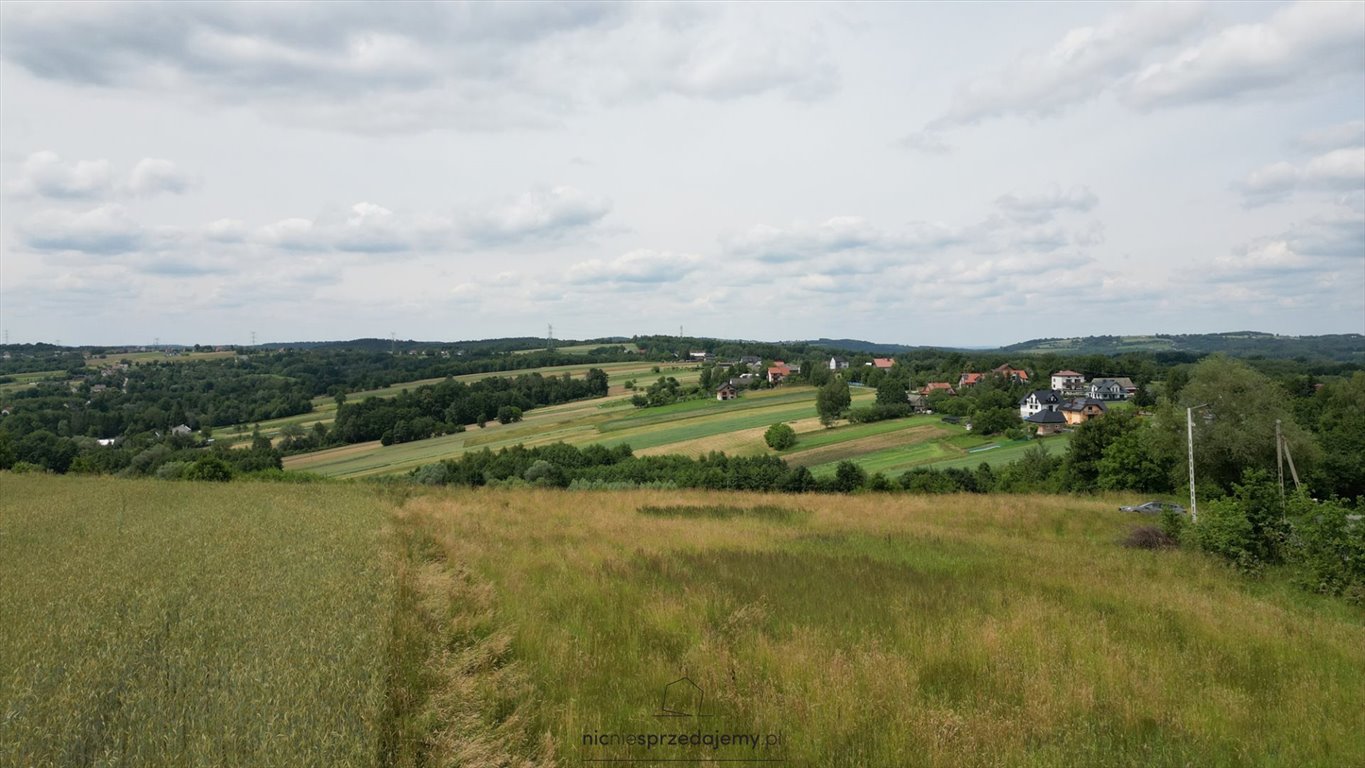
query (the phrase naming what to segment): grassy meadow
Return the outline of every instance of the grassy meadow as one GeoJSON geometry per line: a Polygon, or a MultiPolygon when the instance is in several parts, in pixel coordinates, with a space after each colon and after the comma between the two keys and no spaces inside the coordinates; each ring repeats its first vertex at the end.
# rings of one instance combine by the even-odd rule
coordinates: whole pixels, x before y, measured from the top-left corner
{"type": "Polygon", "coordinates": [[[551,766],[598,760],[778,759],[800,766],[1337,766],[1365,764],[1365,611],[1299,591],[1274,573],[1253,581],[1195,552],[1127,550],[1116,543],[1136,521],[1113,510],[1127,499],[1018,496],[792,496],[684,491],[448,490],[354,484],[206,484],[0,474],[0,617],[0,765],[374,765],[551,766]],[[618,744],[620,734],[673,734],[718,739],[713,746],[618,744]],[[730,734],[757,734],[757,744],[720,745],[730,734]]]}

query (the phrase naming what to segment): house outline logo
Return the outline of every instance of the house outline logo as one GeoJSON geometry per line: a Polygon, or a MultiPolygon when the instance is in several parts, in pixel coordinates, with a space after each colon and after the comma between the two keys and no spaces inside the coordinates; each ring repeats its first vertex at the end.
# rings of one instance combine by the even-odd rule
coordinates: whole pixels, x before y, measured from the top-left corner
{"type": "Polygon", "coordinates": [[[659,717],[707,717],[702,712],[704,700],[704,690],[688,677],[684,676],[668,683],[664,686],[660,702],[660,711],[654,716],[659,717]]]}

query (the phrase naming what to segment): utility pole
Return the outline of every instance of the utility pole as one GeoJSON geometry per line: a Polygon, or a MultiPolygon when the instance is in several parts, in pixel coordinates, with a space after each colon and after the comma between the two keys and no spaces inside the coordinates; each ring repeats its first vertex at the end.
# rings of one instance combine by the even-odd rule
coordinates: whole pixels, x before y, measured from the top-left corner
{"type": "Polygon", "coordinates": [[[257,343],[257,335],[254,330],[250,332],[251,342],[251,347],[255,347],[257,343]]]}
{"type": "Polygon", "coordinates": [[[1279,488],[1281,497],[1282,513],[1283,517],[1285,502],[1285,493],[1283,463],[1284,463],[1283,454],[1284,445],[1281,428],[1281,419],[1275,419],[1275,433],[1277,457],[1277,467],[1279,488]]]}
{"type": "Polygon", "coordinates": [[[1201,404],[1187,408],[1187,435],[1190,502],[1190,515],[1191,523],[1197,523],[1197,505],[1194,472],[1193,433],[1193,422],[1192,415],[1194,410],[1204,407],[1208,404],[1201,404]]]}

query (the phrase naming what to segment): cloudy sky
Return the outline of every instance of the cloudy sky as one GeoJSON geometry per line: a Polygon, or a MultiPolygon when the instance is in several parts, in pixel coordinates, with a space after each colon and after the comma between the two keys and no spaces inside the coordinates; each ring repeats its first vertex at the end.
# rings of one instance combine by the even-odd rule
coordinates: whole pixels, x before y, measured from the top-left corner
{"type": "Polygon", "coordinates": [[[372,336],[446,340],[554,333],[561,338],[663,333],[766,339],[849,337],[913,344],[993,345],[1044,336],[1255,329],[1290,334],[1365,332],[1365,3],[1138,4],[649,4],[5,4],[0,8],[0,323],[14,341],[235,343],[372,336]]]}

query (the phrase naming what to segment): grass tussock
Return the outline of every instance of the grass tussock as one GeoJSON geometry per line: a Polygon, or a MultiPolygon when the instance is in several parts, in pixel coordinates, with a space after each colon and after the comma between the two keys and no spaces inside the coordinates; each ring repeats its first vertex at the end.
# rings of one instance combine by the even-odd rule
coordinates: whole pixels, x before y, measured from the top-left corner
{"type": "Polygon", "coordinates": [[[654,517],[666,517],[688,519],[724,519],[745,517],[776,522],[795,522],[809,517],[809,513],[804,510],[772,504],[758,505],[749,507],[718,504],[708,505],[667,505],[663,506],[647,505],[638,508],[637,512],[642,515],[654,517]]]}
{"type": "Polygon", "coordinates": [[[1136,549],[1158,550],[1178,546],[1178,541],[1173,538],[1164,530],[1157,526],[1137,526],[1128,532],[1122,539],[1123,546],[1136,549]]]}

